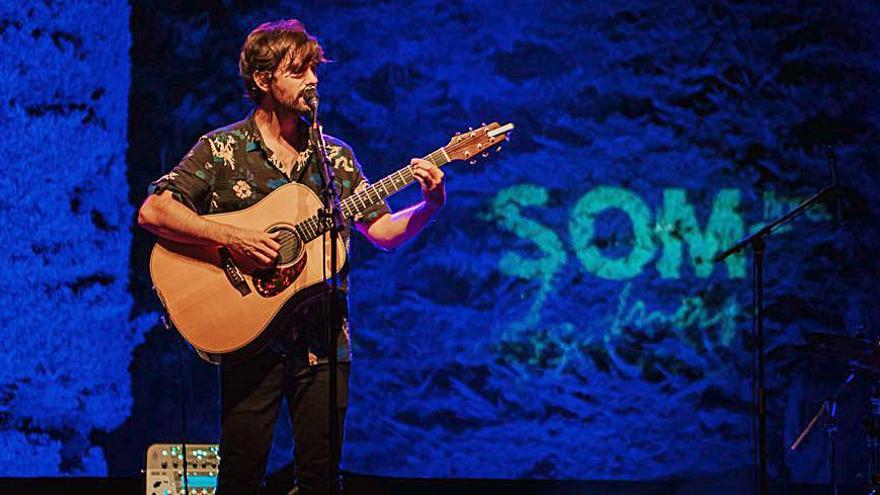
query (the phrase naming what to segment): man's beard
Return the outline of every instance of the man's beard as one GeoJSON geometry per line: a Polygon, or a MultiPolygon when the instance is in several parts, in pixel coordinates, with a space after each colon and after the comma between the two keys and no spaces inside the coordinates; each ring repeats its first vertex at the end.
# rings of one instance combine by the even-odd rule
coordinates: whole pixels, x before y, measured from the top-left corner
{"type": "Polygon", "coordinates": [[[280,105],[284,111],[301,115],[306,114],[310,111],[301,96],[302,94],[302,90],[295,96],[291,98],[277,98],[273,90],[273,98],[275,99],[276,103],[280,105]]]}

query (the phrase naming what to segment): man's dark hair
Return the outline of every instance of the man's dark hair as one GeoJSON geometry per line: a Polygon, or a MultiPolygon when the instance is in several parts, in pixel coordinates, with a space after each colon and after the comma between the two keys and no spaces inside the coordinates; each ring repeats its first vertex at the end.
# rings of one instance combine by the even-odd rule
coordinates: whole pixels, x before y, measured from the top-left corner
{"type": "Polygon", "coordinates": [[[254,79],[255,74],[259,72],[269,72],[270,78],[282,63],[286,65],[281,69],[294,73],[301,72],[311,65],[326,62],[323,50],[316,38],[307,33],[303,24],[295,19],[290,19],[263,23],[256,27],[247,37],[240,52],[239,67],[244,86],[249,97],[259,105],[265,93],[257,85],[254,79]]]}

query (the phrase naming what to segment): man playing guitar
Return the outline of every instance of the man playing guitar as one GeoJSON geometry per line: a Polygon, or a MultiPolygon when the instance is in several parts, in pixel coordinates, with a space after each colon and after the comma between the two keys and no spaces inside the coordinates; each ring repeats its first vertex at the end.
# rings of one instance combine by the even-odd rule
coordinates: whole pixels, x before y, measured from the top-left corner
{"type": "MultiPolygon", "coordinates": [[[[322,184],[319,159],[312,151],[305,116],[310,113],[302,92],[318,85],[317,66],[325,61],[322,48],[297,19],[263,23],[249,34],[240,52],[239,67],[246,91],[256,106],[247,118],[204,135],[173,170],[150,185],[150,194],[139,211],[138,223],[161,238],[190,245],[222,247],[262,268],[271,268],[279,254],[279,233],[221,223],[202,216],[246,209],[285,184],[299,183],[319,194],[322,184]]],[[[329,373],[321,305],[313,299],[285,309],[271,323],[272,340],[263,351],[248,360],[233,364],[221,363],[221,431],[218,494],[257,493],[262,482],[281,398],[286,396],[293,428],[299,494],[325,493],[329,457],[327,407],[329,373]]],[[[411,173],[421,186],[423,201],[392,214],[384,200],[357,215],[351,224],[380,249],[393,249],[417,235],[445,203],[444,173],[430,160],[412,158],[411,173]]],[[[325,135],[327,150],[334,168],[337,190],[342,200],[369,185],[350,147],[340,140],[325,135]]],[[[340,314],[332,316],[342,324],[337,355],[340,361],[338,418],[341,432],[346,409],[350,348],[347,320],[347,284],[344,269],[340,284],[340,314]]],[[[341,235],[347,247],[350,224],[341,235]]]]}

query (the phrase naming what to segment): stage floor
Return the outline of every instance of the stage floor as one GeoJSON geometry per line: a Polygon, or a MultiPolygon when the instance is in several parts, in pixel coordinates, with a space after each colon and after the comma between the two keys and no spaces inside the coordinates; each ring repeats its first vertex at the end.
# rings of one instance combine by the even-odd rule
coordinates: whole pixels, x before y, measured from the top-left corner
{"type": "MultiPolygon", "coordinates": [[[[678,480],[647,482],[589,481],[561,480],[489,480],[467,479],[408,479],[368,476],[346,473],[346,495],[444,495],[448,494],[477,495],[688,495],[741,495],[753,492],[749,489],[732,481],[710,480],[678,480]]],[[[0,478],[0,494],[65,495],[83,493],[94,495],[129,495],[145,493],[144,479],[139,477],[126,478],[0,478]]],[[[775,495],[823,495],[829,492],[827,485],[807,484],[793,484],[785,486],[777,486],[770,492],[775,495]]],[[[270,483],[262,493],[266,495],[287,495],[288,489],[270,478],[270,483]]],[[[855,486],[841,486],[840,495],[855,495],[864,492],[855,486]]]]}

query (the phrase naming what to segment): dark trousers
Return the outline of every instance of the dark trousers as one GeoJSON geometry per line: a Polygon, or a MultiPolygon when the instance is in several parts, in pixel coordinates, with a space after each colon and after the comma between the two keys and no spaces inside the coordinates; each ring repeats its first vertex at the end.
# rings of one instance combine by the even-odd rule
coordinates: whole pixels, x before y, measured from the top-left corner
{"type": "MultiPolygon", "coordinates": [[[[253,495],[258,493],[264,476],[274,428],[282,396],[286,398],[294,435],[295,464],[300,495],[326,494],[329,452],[328,412],[329,366],[324,363],[295,370],[286,357],[272,352],[264,352],[254,358],[239,364],[221,366],[221,424],[220,461],[217,495],[253,495]]],[[[338,378],[339,390],[337,415],[340,435],[339,450],[341,454],[343,426],[347,403],[350,362],[340,362],[338,378]]]]}

